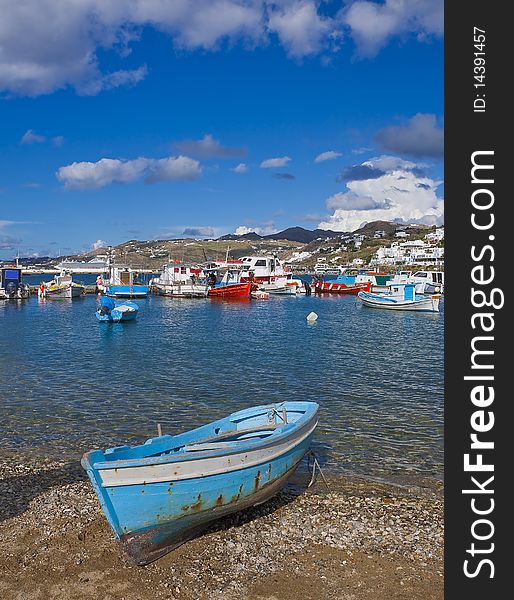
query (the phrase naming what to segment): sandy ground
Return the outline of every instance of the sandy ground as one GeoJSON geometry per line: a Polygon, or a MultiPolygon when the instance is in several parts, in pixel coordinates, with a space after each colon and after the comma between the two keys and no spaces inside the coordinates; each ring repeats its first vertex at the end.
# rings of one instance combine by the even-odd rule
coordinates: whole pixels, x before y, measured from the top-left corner
{"type": "Polygon", "coordinates": [[[440,485],[397,487],[351,478],[330,479],[328,491],[321,478],[308,490],[290,487],[265,504],[219,521],[205,533],[147,567],[130,567],[123,559],[90,485],[78,462],[66,463],[48,460],[28,461],[15,454],[2,451],[0,456],[0,597],[4,600],[90,599],[101,600],[143,600],[156,598],[290,600],[306,599],[377,600],[438,600],[443,598],[443,506],[440,485]]]}

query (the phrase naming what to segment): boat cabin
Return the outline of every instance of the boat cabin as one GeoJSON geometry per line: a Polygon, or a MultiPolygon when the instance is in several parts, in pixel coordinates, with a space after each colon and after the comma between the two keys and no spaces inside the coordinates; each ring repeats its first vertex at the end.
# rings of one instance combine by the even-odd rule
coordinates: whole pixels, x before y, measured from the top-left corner
{"type": "Polygon", "coordinates": [[[402,283],[400,284],[394,284],[390,286],[390,290],[391,295],[402,299],[406,301],[412,301],[416,299],[416,283],[402,283]]]}
{"type": "Polygon", "coordinates": [[[1,269],[0,270],[0,298],[25,298],[29,296],[28,286],[22,282],[22,269],[18,267],[6,267],[1,269]]]}

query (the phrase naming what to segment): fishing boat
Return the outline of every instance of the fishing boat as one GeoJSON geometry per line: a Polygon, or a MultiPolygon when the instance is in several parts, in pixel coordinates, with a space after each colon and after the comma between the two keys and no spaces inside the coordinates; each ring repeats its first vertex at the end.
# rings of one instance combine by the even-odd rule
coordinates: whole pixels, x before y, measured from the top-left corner
{"type": "Polygon", "coordinates": [[[111,297],[103,297],[100,302],[100,308],[95,312],[97,319],[101,322],[122,322],[132,320],[136,318],[138,313],[139,307],[136,303],[128,301],[118,304],[117,305],[111,297]]]}
{"type": "Polygon", "coordinates": [[[354,276],[341,273],[337,277],[325,281],[321,280],[316,281],[314,286],[315,292],[319,294],[324,293],[350,294],[353,295],[357,294],[362,291],[369,292],[371,288],[371,281],[365,281],[357,282],[354,276]]]}
{"type": "Polygon", "coordinates": [[[318,404],[311,402],[284,402],[279,404],[249,408],[232,414],[225,418],[178,435],[159,435],[138,446],[122,446],[103,451],[96,450],[85,453],[82,461],[110,525],[124,553],[133,564],[144,565],[156,559],[195,536],[211,522],[229,514],[265,501],[278,492],[292,475],[308,449],[317,423],[318,404]]]}
{"type": "Polygon", "coordinates": [[[390,285],[390,292],[379,293],[359,292],[358,296],[362,301],[365,306],[393,310],[404,310],[426,312],[439,312],[439,294],[432,295],[416,294],[416,284],[412,283],[390,285]]]}
{"type": "Polygon", "coordinates": [[[9,266],[0,269],[0,299],[25,299],[29,297],[30,293],[30,289],[28,285],[22,282],[22,268],[15,266],[9,266]]]}
{"type": "Polygon", "coordinates": [[[266,292],[272,295],[279,295],[296,296],[297,292],[297,286],[284,283],[273,282],[273,283],[259,285],[259,290],[266,292]]]}
{"type": "Polygon", "coordinates": [[[444,271],[419,271],[412,273],[412,271],[398,271],[390,281],[391,284],[402,283],[413,283],[417,284],[416,292],[421,293],[444,293],[444,271]]]}
{"type": "Polygon", "coordinates": [[[239,268],[204,268],[207,278],[207,283],[209,287],[208,292],[208,296],[213,298],[230,299],[246,299],[251,297],[251,292],[258,288],[256,284],[250,281],[241,282],[241,272],[239,268]]]}
{"type": "Polygon", "coordinates": [[[202,280],[204,276],[202,269],[196,266],[177,264],[169,264],[164,266],[163,270],[159,277],[155,278],[150,281],[150,289],[160,295],[181,298],[205,298],[208,294],[209,286],[202,280]]]}
{"type": "Polygon", "coordinates": [[[147,298],[149,291],[149,286],[144,284],[140,281],[138,272],[129,267],[120,265],[109,265],[109,278],[105,282],[105,295],[115,298],[147,298]]]}
{"type": "Polygon", "coordinates": [[[85,286],[72,281],[72,274],[62,273],[59,275],[55,276],[55,278],[49,282],[42,284],[39,289],[39,295],[46,298],[53,299],[63,298],[67,299],[79,297],[85,293],[85,286]]]}

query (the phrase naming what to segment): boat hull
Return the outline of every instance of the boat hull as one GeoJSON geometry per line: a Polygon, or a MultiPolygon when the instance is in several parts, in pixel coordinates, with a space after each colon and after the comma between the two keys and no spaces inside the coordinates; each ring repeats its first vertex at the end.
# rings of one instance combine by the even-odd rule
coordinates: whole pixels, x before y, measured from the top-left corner
{"type": "Polygon", "coordinates": [[[315,293],[327,293],[344,294],[355,295],[362,291],[369,292],[371,288],[371,283],[370,281],[352,284],[338,283],[328,281],[324,282],[317,282],[315,285],[315,293]]]}
{"type": "Polygon", "coordinates": [[[154,289],[159,295],[177,298],[203,298],[207,297],[209,289],[208,285],[198,284],[187,284],[175,283],[173,284],[157,284],[154,289]]]}
{"type": "Polygon", "coordinates": [[[70,286],[53,289],[49,288],[45,289],[45,298],[52,299],[59,299],[61,298],[68,299],[80,297],[85,291],[85,289],[83,286],[76,285],[70,286]]]}
{"type": "Polygon", "coordinates": [[[139,501],[142,490],[147,494],[157,494],[163,501],[157,502],[148,518],[165,521],[167,509],[174,513],[179,510],[180,516],[170,515],[170,521],[121,536],[118,541],[124,556],[133,564],[144,565],[157,559],[199,534],[213,522],[220,518],[264,502],[278,493],[294,473],[299,463],[307,451],[310,443],[310,437],[281,461],[270,462],[238,472],[238,477],[226,475],[213,476],[191,482],[171,482],[142,486],[132,486],[130,503],[139,501]]]}
{"type": "Polygon", "coordinates": [[[213,287],[208,290],[208,297],[228,299],[245,298],[250,298],[251,292],[254,287],[253,283],[247,282],[249,283],[240,283],[225,285],[218,287],[213,287]]]}
{"type": "Polygon", "coordinates": [[[397,300],[380,298],[373,294],[369,294],[360,292],[358,295],[365,306],[373,308],[379,308],[389,310],[416,311],[419,312],[439,312],[439,295],[429,296],[425,298],[413,300],[397,300]]]}
{"type": "Polygon", "coordinates": [[[137,317],[139,308],[138,305],[132,302],[125,302],[125,303],[117,305],[108,312],[103,313],[100,309],[95,312],[96,317],[100,322],[115,323],[129,321],[133,320],[137,317]]]}
{"type": "Polygon", "coordinates": [[[114,298],[147,298],[149,291],[149,287],[144,285],[115,285],[113,286],[107,286],[105,290],[105,295],[114,298]]]}

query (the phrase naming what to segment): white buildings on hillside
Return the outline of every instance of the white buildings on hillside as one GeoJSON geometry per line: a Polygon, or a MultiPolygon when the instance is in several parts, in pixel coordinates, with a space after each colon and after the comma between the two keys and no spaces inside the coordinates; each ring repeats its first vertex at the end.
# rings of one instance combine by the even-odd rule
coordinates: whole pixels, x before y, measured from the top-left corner
{"type": "Polygon", "coordinates": [[[412,265],[430,265],[439,266],[444,263],[444,247],[435,246],[422,240],[411,240],[404,242],[394,242],[388,247],[379,247],[371,261],[371,265],[395,265],[399,264],[412,265]]]}

